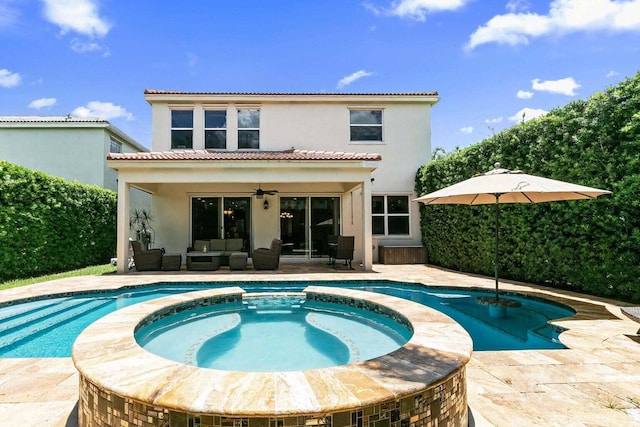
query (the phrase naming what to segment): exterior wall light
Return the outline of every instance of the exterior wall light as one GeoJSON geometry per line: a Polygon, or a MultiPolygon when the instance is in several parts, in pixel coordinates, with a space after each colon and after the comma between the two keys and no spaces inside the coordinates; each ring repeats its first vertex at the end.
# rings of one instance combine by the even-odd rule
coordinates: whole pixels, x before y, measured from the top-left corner
{"type": "Polygon", "coordinates": [[[267,199],[265,199],[263,205],[264,210],[268,210],[269,206],[269,203],[267,199]]]}

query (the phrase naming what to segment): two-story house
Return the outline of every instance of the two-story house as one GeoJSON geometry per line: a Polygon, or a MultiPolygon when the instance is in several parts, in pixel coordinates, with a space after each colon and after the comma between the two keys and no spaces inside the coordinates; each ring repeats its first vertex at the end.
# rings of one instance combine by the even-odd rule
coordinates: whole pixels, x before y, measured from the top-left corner
{"type": "Polygon", "coordinates": [[[98,118],[82,118],[67,116],[0,116],[0,158],[9,162],[73,181],[94,185],[113,190],[117,190],[117,173],[106,165],[106,157],[109,152],[143,152],[149,150],[106,120],[98,118]]]}
{"type": "Polygon", "coordinates": [[[298,260],[312,261],[326,259],[328,253],[327,236],[340,234],[356,236],[355,259],[368,271],[377,257],[377,247],[382,244],[421,245],[418,205],[413,202],[416,170],[430,159],[431,108],[438,100],[437,92],[364,94],[296,93],[217,93],[146,90],[145,96],[152,109],[152,151],[148,153],[110,153],[107,163],[119,174],[118,243],[118,265],[123,266],[129,238],[128,222],[130,188],[139,188],[152,194],[156,246],[162,246],[169,252],[183,253],[197,239],[237,237],[244,239],[244,250],[250,253],[256,248],[268,246],[273,237],[283,240],[282,262],[298,260]]]}

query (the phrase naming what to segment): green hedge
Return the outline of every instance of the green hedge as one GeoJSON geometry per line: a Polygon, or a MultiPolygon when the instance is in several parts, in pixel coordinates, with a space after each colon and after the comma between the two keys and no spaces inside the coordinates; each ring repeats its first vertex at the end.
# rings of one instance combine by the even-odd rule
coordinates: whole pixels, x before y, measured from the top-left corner
{"type": "MultiPolygon", "coordinates": [[[[522,123],[468,148],[454,152],[423,167],[417,172],[416,185],[417,194],[425,194],[492,169],[495,161],[508,169],[520,169],[528,173],[608,190],[614,194],[589,201],[556,202],[533,205],[501,205],[500,252],[499,277],[574,289],[594,294],[640,301],[640,73],[616,86],[595,95],[586,101],[575,101],[538,119],[522,123]]],[[[421,207],[422,232],[430,263],[467,272],[493,275],[494,241],[494,206],[464,206],[443,205],[421,207]]]]}
{"type": "Polygon", "coordinates": [[[66,271],[87,266],[108,263],[115,252],[116,238],[116,220],[117,198],[115,192],[98,187],[71,182],[0,160],[0,258],[2,267],[0,271],[0,282],[13,279],[66,271]]]}

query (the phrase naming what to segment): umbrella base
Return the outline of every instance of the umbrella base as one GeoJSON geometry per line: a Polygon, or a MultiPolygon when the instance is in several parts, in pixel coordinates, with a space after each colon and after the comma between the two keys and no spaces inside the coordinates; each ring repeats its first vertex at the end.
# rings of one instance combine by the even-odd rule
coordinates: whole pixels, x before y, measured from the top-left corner
{"type": "Polygon", "coordinates": [[[485,305],[489,307],[489,313],[492,318],[503,318],[507,317],[507,308],[516,308],[521,306],[520,302],[512,299],[504,298],[497,299],[494,297],[477,297],[476,300],[479,304],[485,305]]]}

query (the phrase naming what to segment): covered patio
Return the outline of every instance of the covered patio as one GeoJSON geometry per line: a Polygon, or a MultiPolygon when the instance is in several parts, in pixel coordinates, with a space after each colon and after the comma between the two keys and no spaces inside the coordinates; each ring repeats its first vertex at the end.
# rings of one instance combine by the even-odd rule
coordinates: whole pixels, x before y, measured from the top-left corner
{"type": "Polygon", "coordinates": [[[118,214],[117,251],[118,273],[126,273],[130,236],[130,188],[136,188],[151,194],[155,247],[163,247],[167,252],[184,254],[196,238],[242,238],[245,242],[243,250],[250,255],[255,248],[268,247],[273,238],[281,238],[288,249],[283,252],[283,262],[309,262],[322,259],[326,254],[326,238],[331,234],[354,235],[355,239],[354,261],[366,271],[372,270],[371,172],[377,168],[381,160],[380,154],[290,150],[281,151],[229,151],[197,150],[139,153],[112,153],[106,158],[109,167],[118,171],[118,214]]]}

